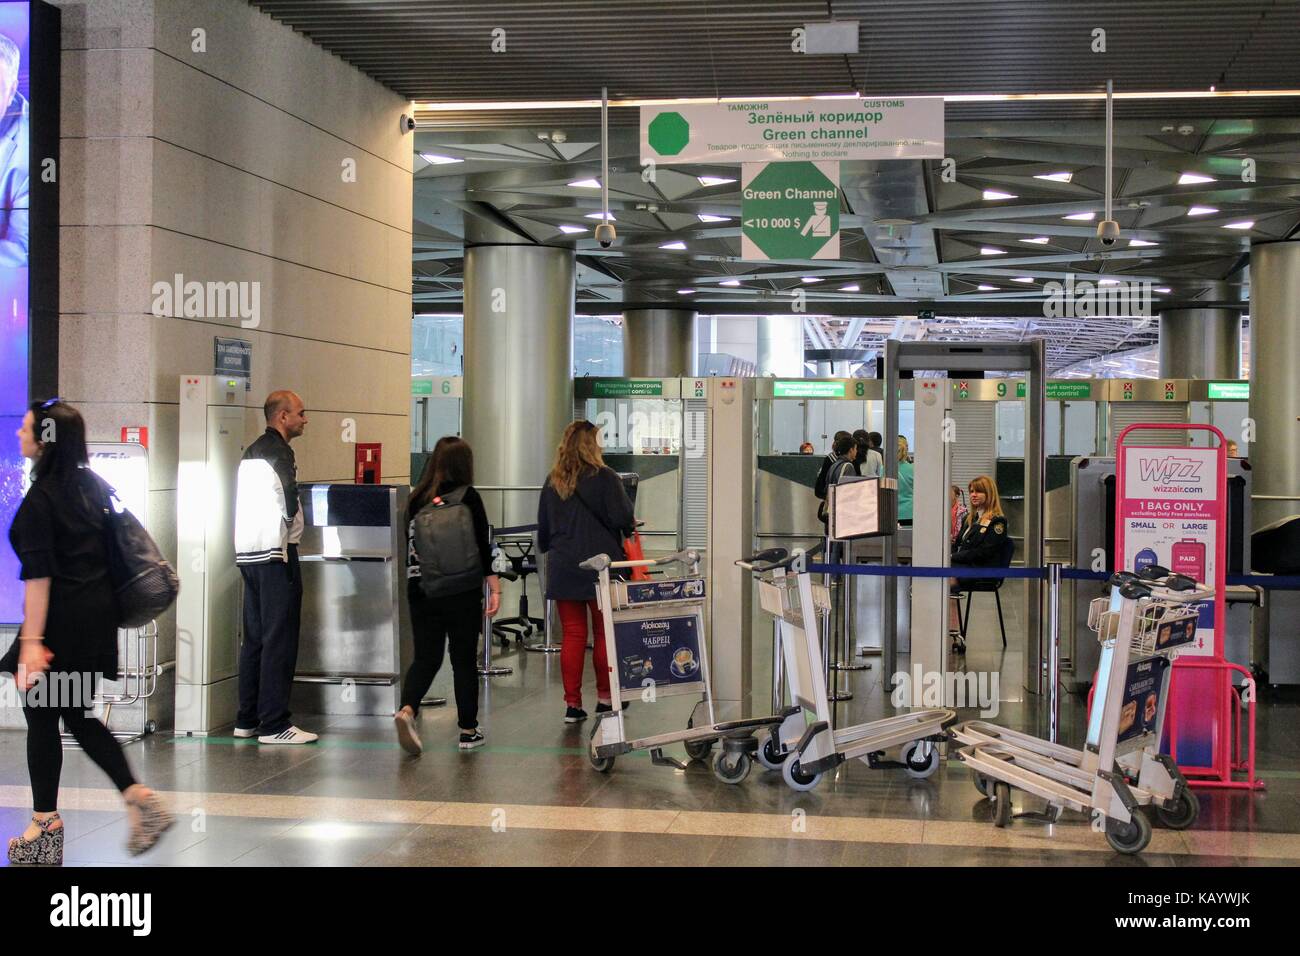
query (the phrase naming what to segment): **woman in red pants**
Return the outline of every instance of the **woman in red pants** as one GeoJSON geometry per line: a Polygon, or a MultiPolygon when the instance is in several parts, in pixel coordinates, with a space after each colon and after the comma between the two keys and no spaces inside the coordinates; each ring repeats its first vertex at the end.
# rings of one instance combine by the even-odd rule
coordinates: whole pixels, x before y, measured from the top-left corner
{"type": "Polygon", "coordinates": [[[595,598],[597,573],[579,568],[579,563],[603,552],[615,560],[623,560],[622,537],[634,529],[633,506],[618,475],[603,462],[596,426],[587,421],[574,421],[566,428],[553,467],[540,494],[538,514],[538,545],[546,557],[546,598],[555,601],[563,631],[561,662],[566,706],[565,723],[579,723],[589,715],[582,709],[582,675],[588,637],[588,615],[594,632],[594,662],[597,686],[597,714],[611,710],[609,674],[602,622],[595,598]]]}

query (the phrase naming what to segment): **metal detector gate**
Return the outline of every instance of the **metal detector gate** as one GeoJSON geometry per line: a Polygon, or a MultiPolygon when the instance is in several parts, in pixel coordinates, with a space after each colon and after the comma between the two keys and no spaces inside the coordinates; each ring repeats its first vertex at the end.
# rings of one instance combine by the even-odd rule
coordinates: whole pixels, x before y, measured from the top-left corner
{"type": "MultiPolygon", "coordinates": [[[[1027,374],[1025,399],[1024,566],[1044,566],[1043,519],[1045,476],[1043,441],[1045,385],[1045,350],[1043,341],[970,343],[904,342],[890,340],[885,343],[885,449],[896,449],[899,430],[900,383],[904,373],[935,372],[980,377],[987,371],[1027,374]]],[[[928,466],[916,472],[914,501],[948,502],[949,464],[947,452],[953,421],[951,412],[956,382],[941,378],[921,378],[913,382],[915,449],[917,459],[928,466]]],[[[911,664],[929,672],[944,672],[948,590],[948,580],[943,577],[914,578],[911,629],[911,664]]],[[[950,554],[948,508],[915,508],[912,532],[912,564],[923,567],[948,566],[950,554]]],[[[1023,686],[1032,693],[1043,693],[1045,676],[1040,581],[1026,578],[1025,617],[1027,640],[1023,686]]],[[[897,674],[897,577],[885,577],[881,613],[883,676],[897,674]]],[[[897,564],[898,541],[892,536],[884,538],[884,565],[897,564]]],[[[898,479],[897,455],[885,454],[885,472],[889,478],[898,479]]]]}

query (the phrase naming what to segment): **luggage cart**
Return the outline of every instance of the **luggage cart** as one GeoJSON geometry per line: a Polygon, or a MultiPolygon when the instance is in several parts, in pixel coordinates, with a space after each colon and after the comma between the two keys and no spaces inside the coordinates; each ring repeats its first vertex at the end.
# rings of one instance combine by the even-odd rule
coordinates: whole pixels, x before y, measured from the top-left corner
{"type": "Polygon", "coordinates": [[[758,578],[761,607],[775,619],[791,700],[798,710],[798,718],[787,721],[762,740],[756,756],[766,769],[779,770],[785,783],[796,791],[812,791],[826,771],[855,758],[876,769],[901,768],[912,778],[925,779],[938,769],[941,758],[939,745],[947,739],[946,728],[957,716],[951,709],[917,710],[853,726],[834,729],[827,688],[818,621],[831,602],[827,587],[814,584],[806,568],[808,558],[820,552],[821,544],[809,551],[777,549],[763,551],[735,564],[758,578]],[[901,747],[899,761],[885,759],[886,751],[901,747]]]}
{"type": "Polygon", "coordinates": [[[956,755],[971,767],[978,791],[993,801],[993,825],[1004,828],[1011,819],[1010,792],[1013,787],[1043,798],[1049,806],[1048,819],[1055,822],[1066,808],[1104,817],[1107,841],[1118,853],[1137,854],[1148,845],[1152,834],[1151,823],[1138,807],[1151,804],[1159,820],[1170,829],[1184,829],[1194,824],[1200,805],[1171,757],[1160,752],[1172,662],[1180,649],[1195,641],[1199,603],[1213,598],[1213,589],[1153,565],[1137,575],[1123,571],[1111,577],[1112,595],[1095,599],[1089,607],[1089,623],[1102,645],[1097,694],[1089,720],[1086,747],[1076,750],[975,720],[954,727],[951,736],[965,745],[956,755]]]}
{"type": "Polygon", "coordinates": [[[582,568],[599,572],[597,594],[609,662],[612,712],[599,715],[589,739],[589,758],[594,769],[607,773],[613,768],[616,757],[638,750],[649,750],[653,764],[683,769],[686,765],[662,753],[665,746],[681,742],[692,760],[706,760],[716,741],[722,745],[712,764],[714,775],[725,784],[740,784],[749,774],[757,744],[755,730],[797,720],[798,709],[790,706],[785,713],[718,723],[714,711],[703,622],[705,583],[699,572],[701,550],[689,549],[655,559],[615,562],[602,553],[581,563],[582,568]],[[623,699],[637,700],[645,688],[653,686],[656,697],[701,694],[685,729],[628,740],[622,706],[623,699]],[[687,565],[684,577],[659,577],[646,582],[611,580],[610,570],[664,565],[675,561],[687,565]]]}
{"type": "MultiPolygon", "coordinates": [[[[133,729],[109,730],[120,743],[132,743],[156,731],[157,723],[149,714],[147,701],[156,693],[159,675],[165,670],[158,663],[157,636],[158,632],[156,620],[136,628],[120,629],[119,669],[116,682],[121,684],[121,692],[113,693],[106,692],[102,681],[94,699],[95,704],[102,707],[102,722],[109,727],[114,706],[129,707],[143,701],[147,702],[140,709],[139,725],[133,729]]],[[[60,735],[65,749],[80,749],[71,733],[64,732],[60,735]]]]}

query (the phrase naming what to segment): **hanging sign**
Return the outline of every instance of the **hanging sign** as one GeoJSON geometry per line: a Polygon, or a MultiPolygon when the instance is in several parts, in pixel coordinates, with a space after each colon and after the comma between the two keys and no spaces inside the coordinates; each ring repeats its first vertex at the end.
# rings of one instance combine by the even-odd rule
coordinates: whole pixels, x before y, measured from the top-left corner
{"type": "Polygon", "coordinates": [[[838,259],[840,252],[839,164],[834,162],[784,162],[780,163],[745,163],[742,169],[742,235],[741,258],[747,260],[791,259],[838,259]]]}
{"type": "Polygon", "coordinates": [[[944,101],[942,97],[854,98],[827,100],[780,100],[642,107],[640,111],[640,155],[642,165],[663,164],[843,160],[938,159],[944,157],[944,101]]]}

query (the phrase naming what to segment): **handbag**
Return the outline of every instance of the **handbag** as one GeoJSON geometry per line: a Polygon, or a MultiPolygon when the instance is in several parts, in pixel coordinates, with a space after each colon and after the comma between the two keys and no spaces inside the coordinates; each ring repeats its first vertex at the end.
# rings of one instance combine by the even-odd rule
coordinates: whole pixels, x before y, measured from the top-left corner
{"type": "MultiPolygon", "coordinates": [[[[589,506],[575,484],[574,494],[578,501],[591,516],[616,539],[620,541],[623,552],[623,560],[632,561],[645,560],[639,533],[634,530],[628,537],[610,528],[595,510],[589,506]]],[[[650,579],[648,571],[645,567],[636,567],[629,569],[618,569],[620,573],[616,576],[623,577],[626,572],[627,579],[634,581],[646,581],[650,579]]]]}
{"type": "Polygon", "coordinates": [[[163,557],[156,543],[133,514],[122,506],[113,488],[96,475],[108,498],[105,507],[105,535],[109,574],[118,612],[117,627],[122,628],[140,627],[157,618],[175,602],[179,591],[179,580],[175,571],[163,557]]]}

